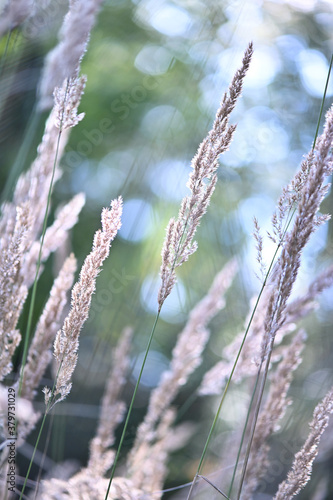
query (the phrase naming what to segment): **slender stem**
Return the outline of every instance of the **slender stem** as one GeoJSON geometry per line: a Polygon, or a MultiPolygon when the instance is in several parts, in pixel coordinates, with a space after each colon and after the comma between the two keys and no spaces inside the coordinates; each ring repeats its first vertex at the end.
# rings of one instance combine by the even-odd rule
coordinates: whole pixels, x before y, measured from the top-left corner
{"type": "Polygon", "coordinates": [[[153,338],[158,320],[160,315],[160,309],[159,309],[154,322],[147,345],[144,358],[141,367],[135,388],[134,390],[129,408],[125,422],[121,436],[117,451],[113,464],[110,478],[108,486],[105,497],[105,500],[107,500],[110,490],[115,471],[127,429],[129,421],[132,411],[134,403],[141,379],[147,358],[153,338]]]}
{"type": "Polygon", "coordinates": [[[238,450],[236,461],[234,468],[231,482],[229,487],[228,494],[229,498],[231,494],[234,482],[236,475],[237,468],[239,463],[241,452],[243,446],[244,438],[245,440],[245,435],[249,420],[252,407],[256,393],[258,385],[260,374],[260,372],[261,366],[258,370],[254,387],[251,398],[250,404],[248,409],[246,418],[242,433],[240,444],[238,450]]]}
{"type": "Polygon", "coordinates": [[[5,66],[7,55],[9,47],[10,40],[13,30],[10,30],[8,33],[7,37],[6,42],[4,53],[1,60],[0,73],[0,77],[1,77],[5,66]]]}
{"type": "MultiPolygon", "coordinates": [[[[244,461],[242,471],[239,487],[237,495],[237,500],[239,500],[241,493],[245,477],[248,462],[255,431],[256,426],[261,405],[263,396],[264,390],[266,383],[270,361],[274,343],[274,337],[270,343],[270,347],[265,366],[265,370],[261,381],[258,400],[256,405],[254,417],[252,426],[250,434],[250,438],[247,447],[244,461]]],[[[263,361],[262,361],[259,368],[258,373],[260,373],[262,367],[263,361]]]]}
{"type": "Polygon", "coordinates": [[[314,150],[317,138],[319,131],[320,123],[323,112],[324,107],[324,103],[326,96],[329,81],[332,68],[333,60],[333,54],[332,54],[329,68],[325,86],[324,93],[322,99],[320,111],[318,119],[317,126],[313,143],[312,150],[314,150]]]}
{"type": "Polygon", "coordinates": [[[29,466],[27,472],[22,489],[19,499],[20,500],[22,500],[25,489],[28,479],[30,472],[34,459],[37,449],[40,439],[44,426],[46,420],[47,412],[48,411],[45,411],[42,422],[41,423],[39,431],[35,445],[32,456],[30,460],[29,466]]]}
{"type": "Polygon", "coordinates": [[[221,491],[217,486],[206,477],[202,475],[198,475],[198,477],[204,480],[209,484],[225,498],[228,500],[230,500],[229,496],[228,496],[221,491]]]}
{"type": "Polygon", "coordinates": [[[21,500],[28,480],[31,468],[41,435],[45,422],[46,418],[48,414],[56,403],[56,401],[53,401],[55,388],[56,388],[56,384],[62,364],[62,361],[61,361],[54,381],[51,393],[51,395],[47,404],[41,425],[39,431],[36,442],[34,446],[34,449],[29,465],[25,478],[22,491],[21,490],[21,495],[19,500],[21,500]]]}
{"type": "Polygon", "coordinates": [[[41,462],[40,463],[38,475],[36,480],[36,484],[34,496],[33,500],[37,500],[38,490],[40,485],[42,473],[44,466],[44,462],[46,458],[52,432],[54,419],[54,411],[51,415],[51,419],[49,425],[47,434],[45,442],[44,449],[41,462]]]}

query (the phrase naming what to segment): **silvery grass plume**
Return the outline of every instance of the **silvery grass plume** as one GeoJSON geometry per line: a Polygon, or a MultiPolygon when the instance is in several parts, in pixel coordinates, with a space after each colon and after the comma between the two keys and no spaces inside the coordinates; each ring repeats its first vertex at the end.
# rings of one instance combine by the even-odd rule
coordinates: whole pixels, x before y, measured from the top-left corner
{"type": "Polygon", "coordinates": [[[95,23],[96,18],[103,0],[70,0],[68,13],[65,17],[61,28],[59,32],[59,44],[47,55],[39,89],[39,107],[42,109],[47,109],[52,106],[52,94],[55,87],[59,87],[65,79],[72,78],[78,74],[81,61],[86,51],[90,36],[90,33],[95,23]]]}
{"type": "MultiPolygon", "coordinates": [[[[42,481],[40,490],[35,498],[39,500],[104,500],[105,494],[108,484],[108,480],[101,476],[96,476],[92,475],[90,470],[84,469],[79,473],[69,478],[55,478],[48,480],[42,481]]],[[[109,500],[156,500],[151,495],[147,495],[141,490],[139,490],[132,484],[131,480],[124,477],[115,477],[112,483],[108,497],[109,500]]]]}
{"type": "Polygon", "coordinates": [[[44,388],[45,400],[48,410],[55,403],[64,399],[69,393],[71,389],[71,378],[77,362],[79,342],[79,334],[84,324],[88,317],[92,296],[95,290],[95,283],[101,267],[104,261],[109,255],[111,244],[121,226],[122,204],[122,199],[120,197],[111,202],[111,209],[104,208],[101,215],[102,229],[97,231],[94,237],[92,250],[85,260],[81,269],[79,279],[73,288],[71,298],[71,309],[64,322],[62,329],[58,331],[54,345],[54,355],[57,365],[55,386],[54,390],[44,388]]]}
{"type": "Polygon", "coordinates": [[[171,292],[176,280],[176,268],[182,265],[197,248],[197,244],[193,239],[202,217],[206,211],[215,188],[217,177],[218,160],[221,154],[227,151],[230,145],[236,125],[229,125],[229,117],[236,104],[237,99],[241,96],[244,78],[249,67],[253,51],[253,46],[251,42],[244,54],[241,68],[237,70],[229,87],[228,93],[224,94],[214,122],[213,127],[199,147],[196,155],[193,159],[191,164],[192,170],[187,185],[192,193],[183,199],[177,219],[171,218],[167,227],[165,240],[162,251],[161,284],[158,295],[159,312],[165,300],[171,292]]]}
{"type": "Polygon", "coordinates": [[[310,429],[309,435],[300,451],[296,453],[292,467],[288,474],[287,479],[280,484],[278,491],[273,500],[290,500],[302,490],[310,480],[312,471],[313,463],[318,453],[318,447],[321,437],[329,423],[329,417],[333,410],[333,389],[331,389],[320,403],[316,407],[313,414],[313,418],[309,425],[310,429]]]}
{"type": "MultiPolygon", "coordinates": [[[[70,231],[78,221],[79,215],[85,203],[85,197],[83,193],[74,196],[71,200],[59,209],[55,211],[55,218],[52,224],[46,229],[41,254],[41,259],[44,263],[50,255],[60,249],[63,244],[66,240],[70,231]]],[[[25,279],[28,287],[30,287],[34,281],[36,265],[40,250],[40,241],[35,241],[31,246],[26,256],[24,266],[25,279]]]]}
{"type": "Polygon", "coordinates": [[[0,253],[0,382],[12,370],[12,358],[21,338],[20,332],[16,327],[25,300],[27,295],[27,287],[24,282],[24,278],[21,271],[23,258],[28,247],[29,241],[27,236],[29,225],[30,210],[28,208],[27,204],[16,209],[16,220],[12,234],[1,234],[0,243],[1,252],[0,253]]]}
{"type": "MultiPolygon", "coordinates": [[[[3,205],[0,222],[0,381],[12,370],[12,357],[22,338],[17,325],[31,283],[35,292],[42,262],[61,245],[66,234],[76,222],[85,198],[79,194],[57,214],[45,241],[45,231],[53,184],[60,175],[58,164],[68,137],[68,130],[75,125],[83,118],[83,114],[78,115],[77,110],[85,84],[85,76],[66,81],[62,90],[56,90],[54,107],[46,123],[44,135],[38,149],[37,157],[28,171],[19,177],[12,201],[3,205]]],[[[56,285],[58,297],[52,297],[37,327],[36,335],[42,344],[37,346],[33,342],[29,355],[28,368],[25,364],[28,344],[30,339],[30,330],[27,326],[20,379],[14,386],[18,388],[17,403],[26,408],[29,402],[20,398],[23,382],[28,399],[32,399],[49,360],[47,352],[41,352],[42,347],[48,350],[50,345],[54,339],[55,329],[60,320],[61,311],[63,307],[65,288],[70,285],[66,276],[61,285],[58,281],[56,285]],[[44,327],[48,327],[48,333],[39,331],[44,327]]],[[[34,411],[16,413],[16,423],[17,442],[20,446],[40,417],[34,411]]],[[[1,414],[1,426],[5,429],[4,418],[5,412],[1,414]]],[[[30,306],[30,314],[33,310],[32,300],[30,306]]],[[[2,472],[6,474],[8,463],[2,472]]],[[[9,452],[6,447],[4,454],[9,452]]]]}

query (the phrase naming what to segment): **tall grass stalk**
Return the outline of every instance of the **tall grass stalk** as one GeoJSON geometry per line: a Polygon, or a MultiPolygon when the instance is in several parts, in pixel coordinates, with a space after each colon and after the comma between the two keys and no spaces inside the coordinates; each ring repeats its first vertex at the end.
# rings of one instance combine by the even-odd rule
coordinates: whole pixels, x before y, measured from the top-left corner
{"type": "MultiPolygon", "coordinates": [[[[237,500],[241,499],[240,498],[244,482],[253,439],[256,427],[256,425],[260,409],[266,384],[271,357],[274,343],[272,343],[265,365],[264,372],[259,389],[259,393],[256,401],[256,405],[251,429],[245,455],[237,496],[237,500]]],[[[331,73],[333,58],[333,54],[332,54],[322,99],[315,133],[312,147],[312,151],[314,151],[316,143],[318,137],[319,129],[322,118],[327,91],[331,73]]],[[[254,394],[256,391],[263,364],[263,360],[261,360],[259,367],[252,398],[251,399],[243,432],[238,455],[239,456],[243,443],[246,428],[254,399],[254,394]]],[[[296,207],[295,207],[291,216],[284,234],[285,235],[296,211],[296,207]]],[[[237,457],[233,478],[234,479],[238,461],[237,457]]],[[[232,481],[230,488],[232,488],[232,481]]],[[[229,494],[230,496],[230,489],[229,494]]]]}
{"type": "Polygon", "coordinates": [[[56,154],[54,160],[51,179],[47,199],[47,205],[46,205],[44,218],[40,245],[35,275],[29,307],[27,326],[25,334],[21,368],[19,382],[19,389],[18,394],[20,397],[21,393],[23,380],[23,374],[26,363],[31,332],[37,290],[39,273],[40,271],[42,259],[42,254],[49,212],[53,187],[56,166],[57,164],[59,147],[62,130],[62,121],[59,131],[56,148],[56,154]]]}
{"type": "MultiPolygon", "coordinates": [[[[24,347],[22,357],[22,361],[20,374],[18,395],[21,396],[24,369],[26,365],[31,329],[36,297],[39,273],[42,259],[42,253],[47,225],[52,193],[56,167],[58,159],[59,146],[61,137],[65,105],[64,107],[61,116],[55,156],[53,166],[51,179],[47,199],[47,203],[43,223],[41,239],[37,263],[35,277],[32,289],[32,293],[29,308],[26,332],[24,342],[24,347]]],[[[42,433],[48,412],[51,408],[51,400],[44,413],[42,422],[41,422],[38,434],[22,488],[20,496],[20,500],[22,499],[34,459],[42,433]]],[[[67,97],[69,83],[67,80],[65,95],[65,102],[67,97]]],[[[54,393],[56,382],[55,380],[52,390],[52,394],[54,393]]],[[[58,372],[60,371],[60,366],[58,372]]]]}

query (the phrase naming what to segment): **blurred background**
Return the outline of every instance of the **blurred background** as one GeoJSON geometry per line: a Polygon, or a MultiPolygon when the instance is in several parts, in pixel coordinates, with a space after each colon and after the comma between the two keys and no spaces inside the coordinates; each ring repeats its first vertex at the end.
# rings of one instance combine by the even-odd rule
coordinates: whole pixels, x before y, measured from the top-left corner
{"type": "MultiPolygon", "coordinates": [[[[64,251],[74,250],[80,265],[90,250],[93,234],[99,228],[101,208],[120,194],[124,200],[123,225],[98,281],[90,318],[81,336],[79,362],[74,377],[73,391],[66,401],[55,407],[52,433],[47,454],[50,466],[66,459],[76,459],[78,466],[86,462],[89,440],[93,437],[98,415],[98,407],[111,362],[111,352],[123,328],[129,325],[134,328],[133,371],[124,396],[129,399],[156,312],[161,248],[168,219],[177,215],[180,201],[188,192],[186,185],[192,158],[211,125],[220,100],[241,60],[249,41],[253,40],[255,51],[242,96],[230,120],[238,125],[231,148],[221,159],[218,184],[208,211],[197,234],[199,249],[180,270],[177,286],[164,305],[138,397],[126,446],[130,449],[137,423],[144,416],[150,389],[156,385],[163,370],[167,368],[174,343],[191,309],[208,289],[215,275],[230,258],[236,256],[241,269],[228,295],[226,309],[211,322],[211,338],[201,366],[175,402],[181,408],[198,385],[204,372],[217,361],[224,346],[243,329],[251,298],[260,290],[252,218],[257,217],[263,232],[270,228],[270,219],[282,187],[288,183],[306,153],[311,149],[333,48],[333,3],[329,1],[301,0],[280,1],[144,0],[105,1],[82,64],[82,72],[89,77],[80,108],[87,116],[73,130],[62,161],[63,175],[55,186],[52,211],[79,192],[86,193],[86,205],[64,251]]],[[[19,170],[27,168],[35,156],[47,114],[34,112],[36,93],[45,55],[57,42],[57,34],[67,7],[65,0],[39,2],[32,16],[8,38],[2,37],[0,48],[2,56],[0,97],[1,159],[0,182],[2,200],[10,198],[19,170]]],[[[290,393],[296,403],[282,424],[280,433],[272,444],[276,456],[282,453],[281,443],[293,442],[293,451],[288,459],[274,471],[266,489],[257,498],[270,498],[289,467],[293,453],[302,445],[315,404],[333,384],[332,351],[333,297],[332,291],[323,293],[320,309],[303,323],[309,335],[303,363],[299,368],[290,393]]],[[[172,458],[167,488],[192,480],[216,404],[211,398],[196,400],[182,420],[193,420],[199,425],[196,439],[172,458]]],[[[330,222],[319,229],[305,253],[295,294],[300,293],[317,273],[333,263],[332,226],[330,222]]],[[[246,413],[249,394],[238,386],[230,398],[232,402],[215,435],[211,461],[217,465],[225,434],[240,425],[246,413]]],[[[333,459],[332,451],[325,451],[315,467],[313,483],[299,498],[332,498],[333,486],[320,496],[314,497],[325,485],[333,459]]],[[[57,254],[49,262],[40,281],[36,317],[41,310],[62,256],[57,254]]],[[[268,263],[275,249],[267,238],[264,244],[264,256],[268,263]]],[[[323,211],[333,213],[333,200],[331,192],[323,204],[323,211]]],[[[328,85],[325,111],[332,102],[333,82],[328,85]]],[[[29,444],[21,449],[21,461],[30,456],[29,444]]],[[[215,470],[207,463],[207,474],[215,470]]]]}

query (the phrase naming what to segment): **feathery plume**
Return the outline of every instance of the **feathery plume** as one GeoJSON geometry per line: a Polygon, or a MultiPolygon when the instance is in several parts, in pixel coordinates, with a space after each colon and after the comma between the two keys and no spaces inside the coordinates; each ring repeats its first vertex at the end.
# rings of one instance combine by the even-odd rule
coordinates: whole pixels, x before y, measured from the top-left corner
{"type": "Polygon", "coordinates": [[[54,94],[54,100],[55,122],[55,126],[62,131],[68,128],[71,128],[75,126],[84,118],[85,114],[83,113],[77,114],[78,107],[80,103],[83,94],[87,79],[85,75],[79,77],[77,76],[71,78],[65,79],[61,87],[55,87],[54,94]]]}
{"type": "Polygon", "coordinates": [[[162,488],[168,471],[166,465],[170,453],[184,446],[194,431],[194,427],[189,424],[180,425],[176,427],[172,427],[176,417],[176,409],[168,408],[161,417],[161,419],[156,429],[154,442],[143,442],[137,452],[130,471],[130,478],[134,486],[150,494],[149,498],[152,500],[157,500],[161,498],[162,494],[162,488]]]}
{"type": "MultiPolygon", "coordinates": [[[[276,334],[275,345],[281,344],[286,335],[290,335],[296,328],[296,322],[300,320],[312,312],[317,306],[316,297],[326,289],[333,285],[333,266],[330,267],[313,280],[305,294],[300,297],[296,298],[286,306],[284,324],[276,334]]],[[[245,345],[243,347],[237,367],[233,379],[235,383],[239,383],[245,378],[255,374],[257,370],[259,360],[260,346],[265,318],[265,313],[269,296],[269,291],[270,285],[268,285],[265,293],[264,292],[251,325],[245,345]]],[[[223,386],[229,375],[235,358],[242,342],[244,333],[240,332],[232,342],[223,349],[222,356],[224,359],[215,364],[211,369],[207,371],[198,390],[198,395],[215,395],[221,393],[223,386]]],[[[279,356],[278,351],[275,356],[273,352],[272,362],[279,356]]],[[[249,322],[249,316],[244,324],[249,322]]],[[[253,307],[250,307],[250,314],[251,314],[253,307]]]]}
{"type": "Polygon", "coordinates": [[[79,334],[84,324],[88,317],[92,296],[95,290],[95,285],[97,277],[104,260],[108,257],[110,250],[110,246],[118,231],[121,226],[122,202],[121,197],[111,202],[111,209],[103,209],[101,217],[102,225],[102,230],[98,230],[95,234],[94,238],[92,251],[86,258],[81,269],[79,280],[74,286],[72,292],[71,305],[71,309],[64,322],[63,328],[57,333],[54,345],[54,355],[58,365],[56,381],[56,385],[54,393],[48,388],[44,389],[45,397],[45,401],[48,407],[64,399],[69,393],[72,385],[70,381],[77,362],[77,353],[79,345],[79,334]]]}
{"type": "MultiPolygon", "coordinates": [[[[39,233],[42,224],[50,182],[54,166],[57,148],[58,148],[58,159],[61,157],[68,138],[68,133],[63,133],[58,145],[59,131],[55,126],[55,114],[53,110],[46,122],[44,133],[40,144],[37,149],[37,156],[33,163],[28,171],[20,176],[15,189],[12,203],[8,203],[4,205],[0,222],[0,234],[8,233],[12,235],[13,219],[15,220],[15,208],[28,201],[34,217],[32,228],[32,238],[35,239],[39,233]]],[[[56,164],[55,179],[59,178],[59,172],[56,164]]]]}
{"type": "Polygon", "coordinates": [[[4,204],[0,220],[0,235],[12,234],[14,229],[16,217],[16,208],[28,202],[32,217],[29,228],[32,242],[39,238],[43,222],[52,177],[55,182],[60,176],[58,165],[66,145],[69,134],[69,128],[75,126],[83,117],[82,113],[77,116],[77,111],[87,78],[83,76],[61,82],[62,88],[56,89],[54,106],[46,123],[42,140],[37,149],[37,156],[29,170],[20,176],[17,182],[12,202],[4,204]]]}
{"type": "Polygon", "coordinates": [[[333,411],[333,389],[331,389],[320,403],[316,407],[313,414],[313,418],[309,425],[310,429],[309,435],[300,451],[296,453],[292,468],[288,474],[287,479],[280,484],[278,491],[273,500],[289,500],[299,493],[306,485],[310,481],[313,463],[318,453],[318,446],[322,435],[328,425],[329,420],[329,416],[333,411]]]}
{"type": "Polygon", "coordinates": [[[215,188],[217,177],[218,160],[221,154],[227,151],[231,142],[236,126],[229,124],[229,117],[242,91],[243,81],[251,60],[253,51],[252,43],[250,43],[244,55],[241,68],[236,73],[229,87],[229,92],[224,94],[221,104],[216,116],[212,129],[199,147],[197,153],[193,159],[191,164],[192,170],[187,184],[192,194],[183,198],[177,220],[171,218],[166,230],[166,235],[162,251],[162,261],[160,273],[161,277],[161,284],[158,296],[158,305],[160,310],[165,300],[170,293],[176,281],[176,268],[182,265],[197,248],[197,244],[193,239],[202,217],[206,211],[215,188]]]}
{"type": "Polygon", "coordinates": [[[317,305],[315,301],[316,297],[326,289],[331,287],[333,284],[333,266],[330,266],[316,277],[312,282],[309,287],[307,292],[302,297],[297,298],[288,305],[286,311],[286,317],[288,322],[296,321],[302,318],[307,315],[309,311],[311,311],[317,307],[317,305]]]}
{"type": "Polygon", "coordinates": [[[16,211],[16,223],[12,235],[4,235],[0,240],[0,246],[1,250],[0,255],[0,381],[11,371],[12,365],[11,360],[17,346],[20,342],[21,336],[16,327],[20,314],[22,308],[27,295],[27,288],[23,283],[23,279],[21,271],[24,255],[28,242],[27,234],[29,231],[30,211],[26,203],[22,207],[18,207],[16,211]]]}
{"type": "Polygon", "coordinates": [[[72,253],[66,260],[59,274],[52,287],[49,298],[44,308],[44,310],[38,322],[35,333],[28,352],[27,362],[24,369],[21,391],[21,396],[27,400],[31,400],[35,397],[36,390],[47,367],[52,358],[50,350],[56,334],[60,326],[63,310],[67,303],[67,293],[74,281],[74,274],[76,270],[76,259],[72,253]]]}
{"type": "MultiPolygon", "coordinates": [[[[301,254],[311,235],[321,224],[327,220],[328,216],[317,215],[321,202],[327,193],[328,187],[325,183],[326,179],[332,172],[332,164],[331,149],[333,142],[333,106],[326,114],[326,120],[323,134],[318,139],[315,149],[308,154],[306,175],[302,176],[300,183],[296,174],[297,186],[296,190],[298,203],[296,215],[292,229],[284,235],[281,254],[274,269],[273,284],[268,302],[264,325],[265,333],[262,344],[261,353],[262,359],[266,358],[271,352],[276,334],[283,325],[286,318],[285,312],[287,303],[299,270],[301,254]]],[[[295,201],[293,195],[285,201],[287,206],[295,201]]]]}
{"type": "Polygon", "coordinates": [[[268,232],[269,238],[276,244],[282,244],[284,239],[285,225],[286,218],[297,205],[301,198],[301,192],[304,187],[309,174],[310,169],[313,163],[314,157],[314,152],[312,149],[301,163],[300,168],[288,186],[283,188],[282,193],[278,199],[277,210],[273,213],[272,220],[273,234],[268,232]]]}
{"type": "Polygon", "coordinates": [[[3,205],[0,220],[0,234],[5,238],[13,234],[16,218],[16,213],[17,207],[22,207],[27,203],[30,211],[29,230],[27,235],[29,239],[27,246],[39,238],[42,227],[52,174],[55,166],[54,177],[55,180],[59,178],[60,174],[58,167],[59,159],[61,156],[67,141],[68,135],[67,130],[62,134],[59,142],[59,131],[54,124],[54,112],[51,112],[45,126],[45,130],[40,144],[37,149],[37,156],[28,171],[20,176],[17,182],[13,197],[13,201],[3,205]],[[56,166],[54,165],[56,156],[57,158],[56,166]],[[58,147],[58,157],[56,153],[58,147]]]}
{"type": "MultiPolygon", "coordinates": [[[[46,229],[41,258],[43,262],[47,260],[51,253],[56,251],[62,244],[65,240],[69,232],[77,222],[80,213],[85,203],[85,197],[83,193],[79,193],[69,202],[55,213],[55,219],[51,226],[46,229]]],[[[26,253],[23,265],[24,282],[27,287],[31,286],[34,280],[36,271],[36,267],[40,249],[40,241],[34,241],[26,253]]]]}
{"type": "Polygon", "coordinates": [[[115,452],[108,449],[114,444],[115,438],[115,430],[117,426],[123,419],[126,410],[126,406],[124,402],[119,400],[119,396],[123,388],[126,381],[126,377],[130,364],[130,360],[128,354],[132,337],[132,329],[126,328],[122,333],[116,349],[113,356],[113,366],[108,378],[102,402],[101,412],[97,432],[90,444],[90,456],[87,468],[91,470],[93,474],[103,477],[107,470],[111,467],[115,452]]]}
{"type": "Polygon", "coordinates": [[[39,93],[40,96],[39,107],[44,110],[52,107],[52,95],[55,87],[61,86],[64,80],[74,78],[78,75],[80,64],[86,50],[89,41],[90,33],[94,25],[96,17],[103,0],[71,0],[69,6],[69,11],[65,17],[61,28],[59,32],[59,43],[47,56],[40,84],[39,93]]]}
{"type": "Polygon", "coordinates": [[[258,221],[256,217],[254,217],[254,228],[253,235],[256,241],[257,257],[257,262],[259,263],[260,273],[260,277],[263,281],[266,274],[266,267],[263,260],[263,238],[260,231],[260,227],[258,221]]]}
{"type": "MultiPolygon", "coordinates": [[[[105,494],[108,484],[108,480],[102,477],[92,476],[90,469],[83,469],[79,473],[67,480],[52,478],[54,479],[41,481],[38,497],[38,500],[57,500],[62,499],[81,500],[85,499],[98,500],[105,498],[105,494]]],[[[137,489],[129,479],[121,477],[115,477],[111,486],[108,498],[110,500],[152,500],[151,495],[137,489]]]]}
{"type": "MultiPolygon", "coordinates": [[[[255,374],[257,370],[257,365],[256,360],[260,346],[260,342],[262,338],[263,324],[268,296],[268,294],[264,292],[255,314],[245,343],[242,350],[233,379],[235,383],[239,383],[244,378],[255,374]]],[[[234,340],[223,349],[222,354],[223,359],[215,364],[211,369],[207,371],[198,389],[198,394],[202,396],[209,395],[217,395],[221,393],[224,385],[230,374],[236,357],[242,343],[244,336],[244,330],[236,336],[234,340]]],[[[249,313],[245,323],[246,326],[250,320],[255,301],[251,301],[249,313]]]]}

